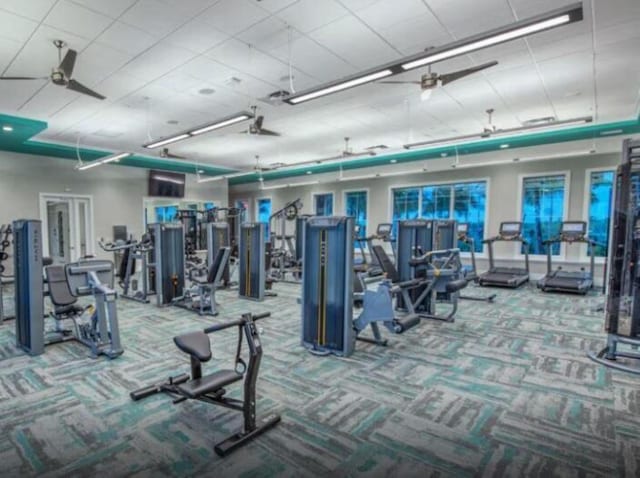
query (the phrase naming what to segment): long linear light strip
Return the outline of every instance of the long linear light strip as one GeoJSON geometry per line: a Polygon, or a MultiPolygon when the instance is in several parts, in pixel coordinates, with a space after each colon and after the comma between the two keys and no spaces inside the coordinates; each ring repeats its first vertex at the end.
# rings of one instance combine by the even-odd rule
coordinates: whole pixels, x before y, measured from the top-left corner
{"type": "Polygon", "coordinates": [[[318,184],[321,182],[318,180],[314,180],[316,181],[311,181],[295,183],[291,183],[281,184],[269,186],[264,186],[260,189],[262,190],[271,190],[288,188],[293,187],[298,187],[318,184]]]}
{"type": "Polygon", "coordinates": [[[595,153],[595,150],[584,150],[582,151],[578,151],[548,155],[531,157],[517,158],[508,159],[493,161],[488,161],[475,163],[471,162],[467,163],[461,163],[450,165],[454,169],[463,169],[508,164],[517,164],[525,162],[541,161],[564,158],[582,156],[587,156],[595,153]]]}
{"type": "Polygon", "coordinates": [[[496,136],[501,136],[521,132],[526,132],[532,130],[552,130],[561,127],[584,124],[592,122],[592,116],[581,117],[558,121],[551,123],[510,128],[487,132],[459,136],[429,141],[413,143],[402,145],[406,149],[412,149],[417,147],[434,146],[455,146],[461,144],[466,140],[474,138],[480,138],[483,140],[488,140],[496,136]]]}
{"type": "Polygon", "coordinates": [[[583,10],[582,3],[580,2],[529,18],[490,31],[462,39],[432,50],[407,57],[399,61],[379,66],[363,72],[304,91],[285,99],[288,104],[295,105],[317,98],[375,81],[382,78],[400,73],[499,44],[579,21],[583,20],[583,10]]]}
{"type": "Polygon", "coordinates": [[[143,147],[148,149],[152,149],[189,138],[195,136],[208,132],[223,128],[249,119],[253,118],[253,114],[244,111],[225,118],[221,119],[209,124],[203,125],[181,132],[169,137],[163,138],[159,140],[144,144],[143,147]]]}
{"type": "Polygon", "coordinates": [[[465,54],[512,40],[553,28],[570,22],[572,17],[568,14],[564,14],[547,20],[527,26],[522,27],[473,42],[419,59],[402,64],[403,71],[409,70],[465,54]]]}
{"type": "Polygon", "coordinates": [[[291,104],[298,104],[313,99],[357,86],[377,80],[392,75],[393,71],[390,69],[383,69],[383,70],[347,80],[343,82],[322,88],[308,93],[293,97],[288,98],[286,101],[291,104]]]}
{"type": "Polygon", "coordinates": [[[252,175],[258,173],[258,171],[252,170],[251,171],[235,172],[236,173],[225,174],[209,177],[201,178],[196,181],[199,183],[203,183],[221,180],[226,179],[230,179],[243,176],[252,175]]]}
{"type": "Polygon", "coordinates": [[[110,155],[106,157],[79,165],[76,169],[79,170],[85,170],[105,164],[113,162],[128,157],[133,154],[128,152],[119,153],[110,155]]]}

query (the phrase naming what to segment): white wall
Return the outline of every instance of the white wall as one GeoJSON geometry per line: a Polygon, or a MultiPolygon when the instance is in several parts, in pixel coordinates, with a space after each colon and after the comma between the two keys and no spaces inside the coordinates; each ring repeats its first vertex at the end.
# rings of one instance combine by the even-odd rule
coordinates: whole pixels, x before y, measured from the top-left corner
{"type": "MultiPolygon", "coordinates": [[[[519,200],[521,175],[558,172],[568,172],[570,176],[567,219],[586,220],[585,201],[585,177],[588,169],[606,167],[614,169],[620,161],[620,154],[606,154],[516,163],[510,163],[484,167],[445,170],[441,171],[345,182],[338,182],[336,173],[312,176],[321,183],[309,186],[260,191],[258,183],[230,187],[230,202],[240,199],[248,199],[251,208],[255,208],[255,199],[259,197],[271,197],[273,210],[280,208],[288,201],[301,198],[304,204],[303,213],[313,213],[312,194],[319,192],[334,192],[334,214],[344,214],[344,191],[368,189],[369,213],[367,230],[373,231],[377,224],[391,221],[391,188],[476,179],[488,179],[488,213],[485,231],[486,238],[495,235],[501,221],[520,220],[519,200]]],[[[502,243],[496,246],[496,256],[501,264],[520,260],[516,245],[502,243]]],[[[570,265],[586,261],[586,253],[573,245],[558,262],[570,265]]],[[[545,259],[533,257],[531,266],[534,277],[544,272],[546,267],[545,259]]],[[[415,164],[394,166],[394,173],[403,169],[416,170],[415,164]]],[[[488,265],[480,254],[477,268],[484,270],[488,265]]],[[[309,180],[311,176],[288,179],[291,183],[309,180]]],[[[371,171],[362,169],[353,174],[366,174],[371,171]]],[[[599,266],[595,274],[602,274],[599,266]]],[[[255,217],[252,209],[249,217],[255,217]]]]}
{"type": "MultiPolygon", "coordinates": [[[[102,166],[79,172],[74,169],[75,162],[70,160],[49,158],[4,152],[0,152],[0,224],[7,223],[19,218],[40,219],[39,200],[39,193],[59,193],[85,195],[91,195],[93,199],[94,238],[112,238],[112,225],[127,225],[129,233],[139,237],[143,229],[143,200],[147,193],[147,170],[113,165],[102,166]]],[[[228,197],[227,181],[220,181],[197,184],[193,175],[187,175],[185,198],[196,200],[210,200],[222,206],[226,205],[228,197]]],[[[111,254],[105,254],[94,244],[94,250],[102,257],[111,259],[111,254]]]]}

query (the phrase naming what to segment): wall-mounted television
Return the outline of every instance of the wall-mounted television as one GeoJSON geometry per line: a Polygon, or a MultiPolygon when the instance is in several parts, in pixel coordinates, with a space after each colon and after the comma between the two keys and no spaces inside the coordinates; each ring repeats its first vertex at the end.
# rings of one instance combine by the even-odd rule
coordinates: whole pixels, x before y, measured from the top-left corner
{"type": "Polygon", "coordinates": [[[149,170],[148,192],[148,196],[173,197],[183,198],[185,194],[185,184],[186,178],[185,174],[161,171],[153,170],[149,170]]]}

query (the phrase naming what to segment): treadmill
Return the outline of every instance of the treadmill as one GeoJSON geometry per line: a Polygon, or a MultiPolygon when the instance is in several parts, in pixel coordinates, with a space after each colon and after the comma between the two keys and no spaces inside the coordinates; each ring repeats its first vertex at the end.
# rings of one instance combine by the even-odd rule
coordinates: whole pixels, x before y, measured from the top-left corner
{"type": "Polygon", "coordinates": [[[478,280],[478,284],[482,286],[494,286],[512,288],[518,288],[529,281],[529,244],[522,236],[522,228],[523,226],[521,222],[501,222],[498,235],[482,241],[488,245],[489,263],[489,270],[479,275],[478,280]],[[493,247],[496,242],[520,242],[524,245],[525,264],[525,268],[505,267],[496,267],[494,261],[494,256],[493,247]]]}
{"type": "MultiPolygon", "coordinates": [[[[471,264],[470,266],[463,266],[464,276],[468,283],[472,282],[477,284],[479,281],[479,277],[477,273],[475,250],[475,240],[469,233],[469,223],[458,223],[457,228],[457,240],[469,246],[469,249],[471,264]]],[[[497,295],[493,293],[487,296],[465,295],[462,294],[458,297],[461,299],[478,301],[493,302],[497,295]]]]}
{"type": "Polygon", "coordinates": [[[537,287],[544,292],[548,292],[552,291],[574,293],[586,295],[589,290],[593,288],[594,281],[595,259],[595,243],[587,237],[587,223],[583,221],[564,221],[561,226],[560,233],[556,236],[544,242],[547,247],[547,272],[545,276],[537,282],[537,287]],[[552,267],[552,245],[565,242],[569,244],[578,243],[584,243],[588,245],[590,257],[590,266],[588,272],[582,267],[580,271],[564,271],[560,265],[555,271],[552,267]]]}

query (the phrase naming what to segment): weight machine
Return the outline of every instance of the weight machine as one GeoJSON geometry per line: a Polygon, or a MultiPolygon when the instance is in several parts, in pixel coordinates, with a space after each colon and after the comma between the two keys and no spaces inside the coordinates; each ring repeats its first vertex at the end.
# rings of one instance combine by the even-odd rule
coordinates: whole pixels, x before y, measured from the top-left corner
{"type": "Polygon", "coordinates": [[[303,206],[301,199],[299,198],[288,203],[282,208],[272,214],[269,219],[271,250],[271,277],[278,281],[286,281],[288,273],[292,275],[295,280],[291,281],[297,283],[301,275],[301,271],[300,264],[297,259],[296,246],[297,248],[297,221],[298,215],[303,206]],[[295,228],[292,234],[287,225],[291,223],[294,223],[295,228]]]}
{"type": "Polygon", "coordinates": [[[5,263],[7,262],[10,256],[8,251],[11,247],[12,241],[12,229],[11,224],[2,224],[0,227],[0,324],[6,320],[16,318],[13,316],[6,316],[4,308],[4,286],[13,283],[13,278],[7,274],[5,263]]]}
{"type": "Polygon", "coordinates": [[[616,179],[612,237],[610,245],[610,261],[609,284],[605,315],[605,330],[607,334],[607,346],[597,353],[589,352],[588,356],[596,362],[614,369],[636,374],[640,374],[640,367],[629,364],[630,360],[640,360],[640,354],[637,350],[640,345],[640,172],[640,141],[627,139],[623,143],[622,163],[616,169],[616,179]],[[621,350],[623,346],[633,349],[621,350]]]}
{"type": "Polygon", "coordinates": [[[174,299],[184,295],[185,273],[184,229],[181,223],[156,223],[148,225],[148,232],[152,246],[151,254],[152,262],[148,264],[151,278],[155,284],[156,304],[162,306],[170,305],[174,299]]]}

